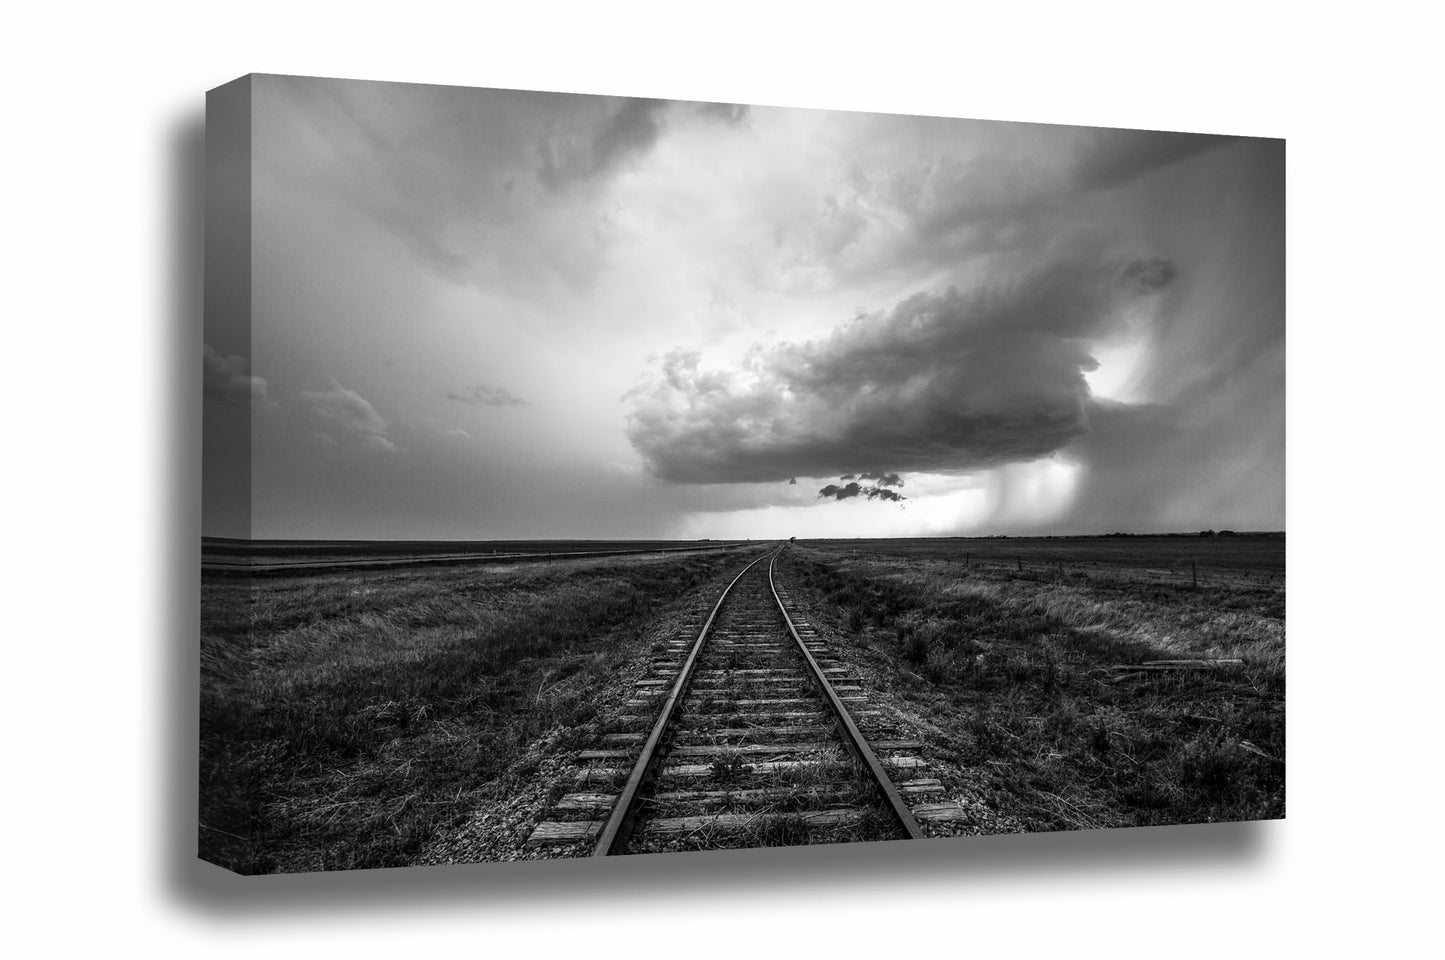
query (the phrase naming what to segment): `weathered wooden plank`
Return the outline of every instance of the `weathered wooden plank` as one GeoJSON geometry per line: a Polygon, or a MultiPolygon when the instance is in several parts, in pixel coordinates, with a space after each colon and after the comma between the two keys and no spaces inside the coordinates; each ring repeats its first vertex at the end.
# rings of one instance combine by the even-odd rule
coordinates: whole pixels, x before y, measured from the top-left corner
{"type": "Polygon", "coordinates": [[[587,781],[601,781],[614,780],[627,775],[628,769],[619,767],[597,766],[579,768],[577,779],[587,781]]]}
{"type": "MultiPolygon", "coordinates": [[[[767,761],[751,762],[742,766],[740,773],[756,775],[815,768],[836,762],[836,757],[818,759],[767,761]]],[[[714,764],[664,764],[660,770],[665,776],[681,778],[696,778],[709,777],[715,774],[714,764]]]]}
{"type": "Polygon", "coordinates": [[[588,821],[554,822],[549,821],[538,824],[528,839],[527,843],[533,845],[582,841],[594,838],[602,829],[603,821],[588,821]]]}
{"type": "Polygon", "coordinates": [[[617,795],[613,793],[571,793],[563,796],[557,803],[554,809],[561,810],[583,810],[610,809],[617,799],[617,795]]]}
{"type": "Polygon", "coordinates": [[[676,757],[690,757],[801,753],[811,753],[835,748],[835,744],[823,742],[799,742],[797,743],[774,743],[731,745],[721,744],[693,745],[681,745],[673,747],[669,755],[676,757]]]}
{"type": "MultiPolygon", "coordinates": [[[[824,714],[815,710],[787,711],[733,711],[725,709],[714,713],[689,713],[687,722],[694,724],[737,716],[761,723],[802,718],[823,718],[824,714]]],[[[850,709],[850,715],[854,717],[879,717],[883,715],[883,711],[876,709],[850,709]]],[[[617,718],[619,723],[641,721],[649,718],[630,715],[622,715],[617,718]]],[[[815,701],[787,701],[810,703],[815,701]]]]}
{"type": "MultiPolygon", "coordinates": [[[[749,699],[729,700],[723,699],[717,702],[726,703],[732,703],[744,707],[798,706],[814,703],[818,702],[811,698],[751,698],[749,699]]],[[[851,695],[840,696],[839,699],[846,703],[863,703],[867,701],[863,696],[851,695]]]]}
{"type": "MultiPolygon", "coordinates": [[[[752,712],[745,714],[745,722],[755,722],[759,724],[772,723],[803,719],[820,720],[825,717],[819,710],[806,711],[752,712]]],[[[705,732],[709,729],[702,721],[728,719],[736,714],[723,713],[714,715],[702,714],[691,714],[686,718],[689,725],[705,732]]]]}
{"type": "Polygon", "coordinates": [[[925,760],[915,757],[882,757],[878,758],[880,763],[885,766],[901,770],[909,770],[921,768],[927,765],[925,760]]]}
{"type": "Polygon", "coordinates": [[[809,736],[828,736],[829,728],[818,725],[774,726],[757,725],[748,727],[736,727],[703,729],[679,732],[679,738],[696,737],[701,738],[724,737],[779,737],[804,735],[809,736]]]}
{"type": "Polygon", "coordinates": [[[923,804],[911,807],[910,811],[916,820],[933,822],[954,821],[968,819],[969,815],[966,809],[956,802],[923,804]]]}
{"type": "Polygon", "coordinates": [[[687,790],[658,792],[652,799],[662,803],[697,803],[704,804],[715,802],[749,803],[801,799],[823,802],[832,802],[849,799],[857,794],[851,787],[837,788],[821,788],[796,786],[726,790],[687,790]]]}
{"type": "MultiPolygon", "coordinates": [[[[800,674],[795,674],[790,676],[774,677],[765,677],[753,676],[736,678],[731,682],[739,685],[743,684],[766,685],[797,685],[809,682],[809,678],[800,674]]],[[[725,688],[730,685],[730,681],[722,676],[713,678],[700,678],[693,682],[696,689],[710,692],[725,688]]]]}
{"type": "MultiPolygon", "coordinates": [[[[827,758],[815,759],[768,761],[760,761],[744,764],[740,772],[755,775],[812,768],[837,762],[838,756],[827,758]]],[[[666,776],[682,778],[698,778],[713,776],[716,768],[710,764],[664,764],[660,771],[666,776]]],[[[880,757],[879,762],[885,767],[900,771],[908,771],[925,766],[925,761],[915,757],[880,757]]]]}
{"type": "Polygon", "coordinates": [[[801,823],[810,827],[828,827],[858,822],[862,817],[862,812],[855,810],[829,810],[779,814],[720,814],[689,817],[661,818],[648,821],[642,829],[645,836],[661,836],[685,834],[706,830],[735,831],[764,828],[769,822],[790,823],[801,823]]]}

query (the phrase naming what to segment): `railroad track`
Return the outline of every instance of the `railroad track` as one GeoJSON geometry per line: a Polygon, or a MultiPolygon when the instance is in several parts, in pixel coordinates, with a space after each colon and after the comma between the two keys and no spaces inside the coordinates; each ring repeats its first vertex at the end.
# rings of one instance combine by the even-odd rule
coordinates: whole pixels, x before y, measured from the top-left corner
{"type": "Polygon", "coordinates": [[[528,843],[591,845],[592,855],[923,837],[920,823],[962,818],[958,804],[936,802],[944,787],[926,776],[918,741],[901,739],[880,710],[870,706],[863,688],[808,624],[789,611],[774,570],[781,548],[750,562],[726,588],[700,626],[667,642],[657,653],[649,675],[638,682],[625,713],[595,749],[580,751],[577,790],[561,797],[531,835],[528,843]]]}

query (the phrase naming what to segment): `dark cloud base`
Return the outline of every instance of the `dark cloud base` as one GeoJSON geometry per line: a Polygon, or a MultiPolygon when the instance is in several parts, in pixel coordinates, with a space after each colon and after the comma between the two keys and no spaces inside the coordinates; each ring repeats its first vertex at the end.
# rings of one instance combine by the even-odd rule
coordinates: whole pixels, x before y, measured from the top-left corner
{"type": "MultiPolygon", "coordinates": [[[[879,500],[886,502],[898,502],[907,499],[897,492],[879,484],[864,486],[855,481],[843,485],[829,484],[819,490],[818,497],[824,499],[842,500],[861,496],[870,501],[879,500]]],[[[848,479],[848,475],[841,479],[848,479]]]]}
{"type": "MultiPolygon", "coordinates": [[[[1092,396],[1084,375],[1098,366],[1090,352],[1092,339],[1105,332],[1128,303],[1164,292],[1175,279],[1176,267],[1164,258],[1114,263],[1082,257],[1060,260],[1015,281],[964,293],[955,288],[909,297],[887,312],[860,316],[824,340],[752,349],[736,371],[702,370],[697,353],[674,351],[664,359],[661,377],[636,395],[628,435],[655,477],[678,483],[762,482],[834,475],[850,481],[859,462],[887,467],[861,474],[859,479],[879,479],[875,491],[895,484],[898,472],[960,472],[1045,457],[1087,434],[1092,396]]],[[[854,483],[853,497],[870,489],[854,483]]]]}

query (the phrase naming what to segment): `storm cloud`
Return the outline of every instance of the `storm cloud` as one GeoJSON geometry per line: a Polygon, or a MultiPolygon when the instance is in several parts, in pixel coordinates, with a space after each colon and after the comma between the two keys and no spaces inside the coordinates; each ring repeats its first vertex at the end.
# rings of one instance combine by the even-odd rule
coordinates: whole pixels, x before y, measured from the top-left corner
{"type": "Polygon", "coordinates": [[[630,439],[654,475],[666,481],[690,483],[756,482],[836,475],[850,481],[861,464],[879,465],[860,477],[898,483],[897,471],[960,472],[1044,457],[1080,438],[1088,429],[1091,393],[1084,374],[1097,366],[1089,346],[1133,301],[1159,293],[1173,281],[1174,265],[1158,258],[1121,264],[1084,258],[1058,261],[1010,283],[911,295],[887,312],[860,315],[825,339],[752,348],[735,369],[704,369],[697,353],[677,350],[663,358],[661,376],[638,394],[629,422],[630,439]]]}
{"type": "MultiPolygon", "coordinates": [[[[870,501],[877,499],[887,502],[896,502],[906,500],[904,496],[880,483],[866,486],[854,481],[842,485],[828,484],[819,490],[818,498],[825,499],[843,500],[861,496],[870,501]]],[[[845,475],[842,479],[848,480],[852,475],[845,475]]]]}
{"type": "Polygon", "coordinates": [[[247,515],[255,536],[374,537],[714,537],[898,535],[1281,527],[1284,521],[1284,151],[1282,141],[806,109],[260,76],[252,78],[251,340],[206,335],[207,427],[231,422],[251,439],[253,503],[247,515]]]}

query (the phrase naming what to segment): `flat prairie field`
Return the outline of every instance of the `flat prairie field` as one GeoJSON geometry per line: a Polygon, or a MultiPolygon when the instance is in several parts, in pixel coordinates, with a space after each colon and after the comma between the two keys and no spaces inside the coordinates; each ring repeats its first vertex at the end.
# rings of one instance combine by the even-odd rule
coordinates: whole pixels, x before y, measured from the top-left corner
{"type": "Polygon", "coordinates": [[[914,718],[937,763],[952,767],[958,791],[980,804],[992,829],[1029,831],[1283,818],[1284,814],[1285,726],[1285,537],[1275,536],[800,541],[786,552],[782,570],[796,601],[815,622],[828,624],[845,657],[868,668],[899,709],[914,718]]]}
{"type": "MultiPolygon", "coordinates": [[[[617,726],[630,690],[663,645],[700,619],[735,572],[772,546],[763,542],[735,549],[526,563],[301,573],[266,577],[202,576],[200,819],[201,856],[244,874],[534,858],[560,855],[527,846],[526,837],[573,781],[568,758],[617,726]]],[[[785,546],[776,569],[791,604],[860,678],[868,700],[921,742],[932,775],[968,813],[955,832],[977,834],[1275,818],[1284,816],[1284,536],[800,541],[785,546]]]]}
{"type": "Polygon", "coordinates": [[[1139,580],[1191,581],[1191,564],[1202,580],[1272,580],[1282,589],[1285,566],[1285,537],[1281,534],[1227,534],[1223,536],[1133,536],[1013,538],[942,538],[800,541],[804,545],[813,546],[841,556],[884,556],[904,560],[935,560],[950,564],[969,564],[978,571],[1011,569],[1044,572],[1062,562],[1070,573],[1139,580]]]}
{"type": "MultiPolygon", "coordinates": [[[[500,811],[534,790],[541,761],[587,743],[598,734],[594,719],[609,697],[620,702],[625,690],[620,676],[643,656],[677,610],[721,590],[728,575],[762,550],[758,549],[394,571],[347,571],[263,578],[202,577],[199,849],[203,858],[246,874],[410,865],[477,811],[500,811]]],[[[472,860],[506,857],[481,849],[472,860]]]]}

